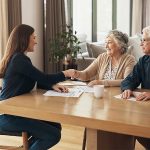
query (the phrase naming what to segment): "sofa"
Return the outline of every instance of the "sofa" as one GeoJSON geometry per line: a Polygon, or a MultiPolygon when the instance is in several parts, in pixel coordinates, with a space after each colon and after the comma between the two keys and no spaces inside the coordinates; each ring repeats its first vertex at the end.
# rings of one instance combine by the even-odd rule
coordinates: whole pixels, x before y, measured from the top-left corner
{"type": "MultiPolygon", "coordinates": [[[[77,62],[78,68],[78,70],[82,70],[89,66],[94,60],[95,59],[99,56],[98,55],[104,52],[106,52],[105,43],[105,41],[95,42],[91,43],[84,41],[82,41],[80,45],[81,49],[81,53],[83,54],[78,54],[77,62]]],[[[144,54],[140,45],[140,36],[138,35],[136,35],[129,38],[129,45],[127,53],[129,53],[129,54],[134,56],[136,60],[137,61],[138,61],[140,57],[144,55],[144,54]]]]}

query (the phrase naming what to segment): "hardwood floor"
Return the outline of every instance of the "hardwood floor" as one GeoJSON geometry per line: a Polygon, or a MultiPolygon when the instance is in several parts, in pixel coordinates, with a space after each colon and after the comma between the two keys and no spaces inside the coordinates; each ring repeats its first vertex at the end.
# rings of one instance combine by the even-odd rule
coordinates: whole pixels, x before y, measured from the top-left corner
{"type": "Polygon", "coordinates": [[[82,148],[83,134],[84,128],[80,127],[73,126],[67,125],[63,125],[62,136],[62,137],[61,141],[54,147],[50,149],[55,150],[81,150],[82,148]]]}
{"type": "MultiPolygon", "coordinates": [[[[57,145],[50,149],[53,150],[81,150],[82,148],[83,134],[84,128],[80,127],[67,125],[63,125],[62,135],[62,139],[61,140],[57,145]]],[[[21,145],[22,143],[21,138],[17,137],[3,136],[0,135],[0,145],[13,145],[11,146],[21,145]]],[[[135,150],[144,150],[144,148],[138,143],[136,143],[136,147],[135,150]]]]}

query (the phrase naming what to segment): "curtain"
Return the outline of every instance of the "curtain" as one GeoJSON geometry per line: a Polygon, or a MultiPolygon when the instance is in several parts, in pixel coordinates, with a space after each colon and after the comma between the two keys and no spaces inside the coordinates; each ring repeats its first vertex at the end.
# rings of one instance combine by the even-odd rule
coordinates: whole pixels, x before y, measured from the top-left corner
{"type": "Polygon", "coordinates": [[[21,13],[21,0],[8,0],[8,21],[9,27],[8,31],[9,29],[9,34],[10,34],[13,28],[17,25],[21,24],[22,20],[21,13]]]}
{"type": "Polygon", "coordinates": [[[150,0],[133,0],[132,15],[132,35],[134,35],[138,33],[141,33],[142,29],[145,27],[150,25],[150,0]]]}
{"type": "Polygon", "coordinates": [[[143,18],[142,22],[144,22],[142,24],[143,28],[147,26],[150,26],[150,0],[143,0],[143,18]]]}
{"type": "Polygon", "coordinates": [[[21,24],[21,0],[0,0],[0,21],[1,19],[0,28],[0,59],[2,58],[6,47],[6,45],[8,38],[9,35],[12,30],[16,25],[21,24]]]}
{"type": "Polygon", "coordinates": [[[45,11],[45,43],[45,72],[53,73],[59,71],[59,63],[57,66],[54,62],[54,60],[49,60],[49,55],[51,51],[50,46],[50,42],[55,38],[58,33],[62,31],[62,26],[66,25],[65,9],[65,5],[64,0],[46,0],[45,7],[43,8],[47,9],[45,11]]]}
{"type": "Polygon", "coordinates": [[[65,13],[66,17],[66,21],[67,25],[72,26],[72,15],[73,11],[72,6],[72,1],[70,0],[65,0],[65,11],[66,15],[65,13]]]}
{"type": "Polygon", "coordinates": [[[0,59],[1,59],[4,53],[8,37],[8,9],[7,0],[0,0],[0,21],[1,19],[0,28],[0,59]]]}
{"type": "Polygon", "coordinates": [[[133,5],[132,10],[132,35],[134,35],[138,33],[141,33],[142,29],[142,8],[143,2],[142,1],[144,0],[133,0],[133,4],[132,7],[133,5]]]}

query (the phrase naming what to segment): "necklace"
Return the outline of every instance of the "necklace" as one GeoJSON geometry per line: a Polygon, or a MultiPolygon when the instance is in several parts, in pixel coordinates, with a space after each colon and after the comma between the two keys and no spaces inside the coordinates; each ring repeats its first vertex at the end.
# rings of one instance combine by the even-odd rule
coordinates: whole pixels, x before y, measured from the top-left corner
{"type": "Polygon", "coordinates": [[[118,60],[111,58],[111,62],[112,68],[118,67],[120,62],[120,57],[118,60]]]}

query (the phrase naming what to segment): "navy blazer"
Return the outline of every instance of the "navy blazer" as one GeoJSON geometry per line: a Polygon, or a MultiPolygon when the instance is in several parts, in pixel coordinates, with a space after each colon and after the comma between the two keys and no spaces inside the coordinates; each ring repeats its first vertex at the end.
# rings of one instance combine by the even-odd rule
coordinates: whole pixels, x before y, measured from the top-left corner
{"type": "Polygon", "coordinates": [[[150,89],[150,56],[148,55],[144,55],[144,56],[140,58],[138,62],[134,67],[132,72],[122,81],[121,86],[121,90],[123,91],[127,89],[133,90],[136,89],[141,83],[141,88],[148,89],[150,89]]]}
{"type": "Polygon", "coordinates": [[[3,81],[2,89],[0,95],[0,99],[6,99],[15,96],[23,94],[31,91],[33,88],[35,84],[36,81],[38,85],[44,89],[48,89],[47,90],[51,89],[52,85],[53,85],[61,81],[65,80],[65,77],[63,73],[62,72],[57,74],[46,74],[42,72],[32,65],[32,63],[29,57],[27,57],[24,53],[18,52],[16,52],[11,58],[9,62],[4,76],[3,81]]]}

